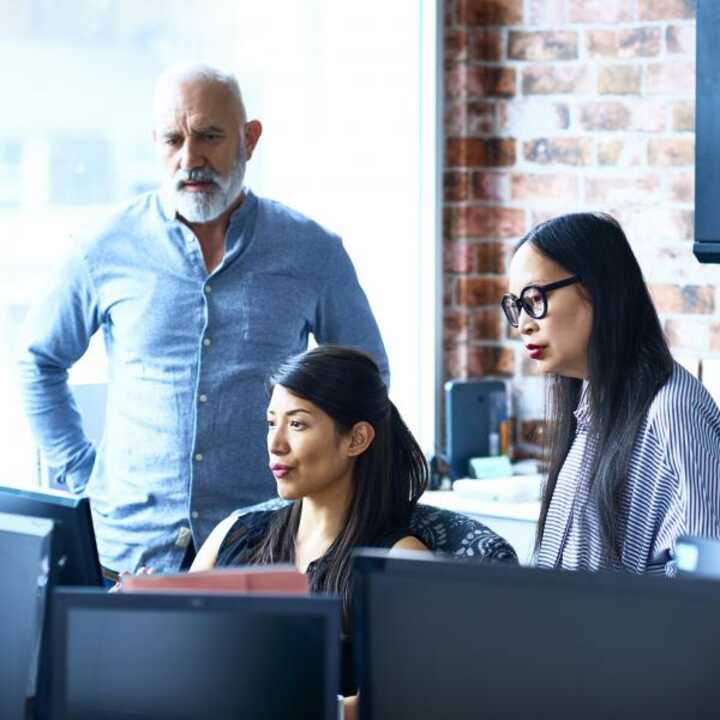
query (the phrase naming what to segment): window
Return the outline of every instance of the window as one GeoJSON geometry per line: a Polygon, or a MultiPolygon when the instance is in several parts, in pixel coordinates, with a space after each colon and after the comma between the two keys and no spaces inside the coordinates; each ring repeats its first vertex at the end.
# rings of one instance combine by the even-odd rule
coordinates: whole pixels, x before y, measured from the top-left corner
{"type": "MultiPolygon", "coordinates": [[[[0,415],[0,431],[16,439],[7,478],[29,479],[33,473],[32,442],[21,413],[12,359],[19,324],[28,304],[70,245],[72,233],[103,216],[112,206],[156,185],[162,176],[150,138],[153,82],[163,67],[174,62],[201,60],[234,70],[241,84],[249,116],[262,120],[265,129],[257,152],[248,167],[247,182],[255,191],[296,208],[342,236],[380,324],[391,360],[393,398],[429,452],[434,443],[438,356],[437,210],[436,3],[416,0],[350,2],[345,0],[268,0],[258,3],[215,0],[210,14],[206,3],[185,0],[79,0],[70,6],[47,0],[26,0],[8,7],[0,32],[1,77],[6,100],[0,120],[0,226],[4,240],[0,305],[0,329],[6,347],[0,381],[10,399],[0,415]]],[[[70,375],[73,382],[102,382],[105,371],[100,337],[70,375]]]]}

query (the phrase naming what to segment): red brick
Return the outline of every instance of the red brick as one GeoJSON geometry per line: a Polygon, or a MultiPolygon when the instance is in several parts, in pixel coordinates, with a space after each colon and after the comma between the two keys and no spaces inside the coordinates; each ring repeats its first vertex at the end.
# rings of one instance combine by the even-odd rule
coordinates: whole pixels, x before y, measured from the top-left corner
{"type": "Polygon", "coordinates": [[[486,101],[465,101],[461,100],[453,103],[446,103],[445,110],[445,131],[446,137],[469,137],[491,133],[495,130],[495,103],[486,101]]]}
{"type": "Polygon", "coordinates": [[[659,174],[647,174],[639,177],[620,177],[615,175],[604,177],[588,177],[584,178],[585,192],[585,200],[591,204],[607,206],[617,204],[648,202],[652,203],[659,201],[658,194],[661,183],[659,174]]]}
{"type": "Polygon", "coordinates": [[[460,22],[470,25],[509,25],[522,23],[523,17],[523,0],[459,0],[458,9],[458,17],[460,22]]]}
{"type": "Polygon", "coordinates": [[[639,94],[641,89],[641,67],[638,65],[607,65],[599,68],[598,83],[598,92],[601,94],[639,94]]]}
{"type": "Polygon", "coordinates": [[[445,243],[443,248],[444,260],[444,269],[446,272],[461,273],[477,273],[479,269],[477,265],[477,253],[474,243],[470,243],[459,241],[451,241],[445,243]]]}
{"type": "Polygon", "coordinates": [[[509,178],[507,173],[489,172],[474,172],[472,178],[472,194],[474,199],[492,202],[501,202],[509,199],[509,178]]]}
{"type": "Polygon", "coordinates": [[[502,34],[497,30],[475,29],[472,33],[471,58],[475,60],[486,61],[499,61],[502,57],[502,34]]]}
{"type": "Polygon", "coordinates": [[[631,114],[629,108],[624,103],[616,102],[594,102],[581,105],[581,125],[584,130],[621,130],[626,129],[630,126],[631,114]]]}
{"type": "Polygon", "coordinates": [[[498,101],[499,127],[503,131],[519,135],[542,132],[551,132],[557,130],[568,129],[570,122],[569,106],[565,103],[548,102],[546,98],[537,97],[527,99],[517,100],[510,102],[498,101]]]}
{"type": "Polygon", "coordinates": [[[446,92],[449,97],[465,96],[500,97],[509,97],[514,95],[516,83],[515,70],[511,68],[459,65],[446,73],[446,92]]]}
{"type": "Polygon", "coordinates": [[[532,25],[555,26],[567,23],[568,19],[565,3],[565,0],[528,0],[527,5],[527,25],[532,25]]]}
{"type": "Polygon", "coordinates": [[[515,140],[511,138],[449,138],[446,143],[446,153],[445,162],[446,166],[496,167],[509,166],[515,164],[515,140]]]}
{"type": "Polygon", "coordinates": [[[678,138],[653,138],[649,140],[648,147],[648,164],[652,166],[690,166],[694,164],[694,138],[690,137],[682,137],[678,138]]]}
{"type": "Polygon", "coordinates": [[[463,309],[447,309],[444,311],[443,324],[443,339],[445,348],[459,343],[467,342],[468,338],[469,316],[467,311],[463,309]]]}
{"type": "Polygon", "coordinates": [[[694,171],[688,171],[673,176],[671,182],[671,197],[675,202],[692,203],[694,200],[694,171]]]}
{"type": "Polygon", "coordinates": [[[625,0],[568,0],[569,6],[570,21],[580,23],[605,23],[626,22],[634,20],[633,4],[625,0]]]}
{"type": "Polygon", "coordinates": [[[496,238],[514,238],[522,236],[525,231],[525,215],[523,209],[500,207],[446,207],[444,212],[445,226],[444,236],[451,238],[471,237],[491,239],[496,238]]]}
{"type": "Polygon", "coordinates": [[[574,201],[578,198],[577,181],[575,175],[553,174],[524,174],[514,173],[512,177],[512,199],[517,200],[534,201],[532,200],[549,201],[555,200],[574,201]]]}
{"type": "Polygon", "coordinates": [[[591,88],[591,80],[587,65],[538,65],[525,68],[522,72],[522,90],[524,95],[545,94],[560,94],[590,92],[591,88]]]}
{"type": "Polygon", "coordinates": [[[450,30],[445,33],[444,54],[445,63],[446,67],[457,63],[466,62],[469,57],[469,42],[468,33],[464,30],[450,30]]]}
{"type": "Polygon", "coordinates": [[[645,146],[634,140],[627,141],[618,139],[613,140],[599,141],[597,147],[597,155],[598,165],[603,166],[633,167],[645,164],[645,146]]]}
{"type": "Polygon", "coordinates": [[[467,363],[467,377],[496,376],[510,376],[514,375],[515,363],[514,353],[512,348],[491,346],[470,346],[467,351],[466,359],[467,363]]]}
{"type": "Polygon", "coordinates": [[[466,363],[467,348],[467,344],[460,344],[453,347],[446,348],[444,354],[444,375],[445,379],[462,379],[467,378],[467,361],[466,363]]]}
{"type": "Polygon", "coordinates": [[[573,31],[548,31],[534,32],[510,31],[509,36],[508,56],[510,59],[535,61],[550,60],[567,60],[578,59],[578,33],[573,31]]]}
{"type": "Polygon", "coordinates": [[[681,94],[694,97],[695,89],[695,67],[694,63],[658,63],[646,65],[645,90],[646,94],[681,94]]]}
{"type": "Polygon", "coordinates": [[[469,199],[470,193],[470,182],[469,173],[457,171],[444,172],[444,197],[445,201],[464,201],[469,199]]]}
{"type": "Polygon", "coordinates": [[[714,300],[715,288],[710,285],[703,286],[693,285],[680,286],[671,284],[651,284],[650,290],[656,306],[659,312],[664,313],[691,314],[712,314],[715,310],[715,304],[714,300]]]}
{"type": "Polygon", "coordinates": [[[672,127],[674,131],[694,131],[695,127],[695,103],[691,101],[681,101],[673,105],[672,110],[672,127]]]}
{"type": "Polygon", "coordinates": [[[557,137],[555,138],[540,138],[524,142],[523,147],[523,155],[526,160],[542,164],[556,164],[576,166],[583,166],[592,164],[592,139],[583,137],[557,137]]]}
{"type": "Polygon", "coordinates": [[[444,271],[449,272],[470,274],[477,273],[503,274],[506,270],[506,249],[503,243],[495,242],[473,242],[449,241],[444,244],[444,271]]]}
{"type": "Polygon", "coordinates": [[[694,23],[689,25],[674,25],[666,28],[666,43],[668,53],[689,55],[694,58],[696,47],[696,31],[694,23]]]}
{"type": "Polygon", "coordinates": [[[476,260],[475,264],[479,273],[485,273],[502,274],[506,272],[506,249],[504,243],[492,242],[479,242],[474,244],[476,256],[476,260]]]}
{"type": "Polygon", "coordinates": [[[496,123],[495,119],[497,103],[477,100],[472,100],[466,103],[467,116],[466,123],[468,137],[481,134],[485,135],[494,132],[496,123]]]}
{"type": "Polygon", "coordinates": [[[601,57],[625,59],[634,58],[653,57],[660,54],[662,37],[660,28],[654,27],[639,27],[622,30],[615,30],[605,29],[588,31],[587,36],[588,51],[591,57],[601,57]]]}
{"type": "Polygon", "coordinates": [[[707,317],[687,316],[680,319],[669,319],[665,321],[664,326],[665,333],[671,347],[702,352],[709,350],[710,346],[710,326],[707,317]]]}
{"type": "Polygon", "coordinates": [[[471,317],[471,337],[476,340],[501,340],[504,323],[502,316],[502,311],[498,308],[487,308],[474,312],[471,317]]]}
{"type": "Polygon", "coordinates": [[[507,278],[490,276],[459,276],[456,285],[456,304],[467,307],[474,307],[492,305],[499,303],[502,297],[507,291],[507,278]]]}
{"type": "Polygon", "coordinates": [[[696,4],[697,0],[639,0],[639,20],[669,20],[694,18],[696,15],[696,4]]]}

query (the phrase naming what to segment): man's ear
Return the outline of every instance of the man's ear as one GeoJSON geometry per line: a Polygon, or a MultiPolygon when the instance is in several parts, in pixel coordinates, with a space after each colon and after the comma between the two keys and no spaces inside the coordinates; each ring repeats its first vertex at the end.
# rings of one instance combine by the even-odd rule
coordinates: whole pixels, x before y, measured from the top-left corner
{"type": "Polygon", "coordinates": [[[374,426],[364,420],[355,424],[351,431],[351,441],[348,450],[349,457],[357,457],[367,450],[374,440],[375,434],[374,426]]]}
{"type": "Polygon", "coordinates": [[[248,161],[251,157],[262,133],[262,126],[259,120],[252,120],[245,123],[243,130],[248,161]]]}

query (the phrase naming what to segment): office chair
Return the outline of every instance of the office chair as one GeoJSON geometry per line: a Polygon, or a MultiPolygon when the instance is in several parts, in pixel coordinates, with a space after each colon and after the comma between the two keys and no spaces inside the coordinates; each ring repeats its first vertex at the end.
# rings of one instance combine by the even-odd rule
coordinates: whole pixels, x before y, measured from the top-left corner
{"type": "MultiPolygon", "coordinates": [[[[410,529],[430,550],[454,557],[475,560],[490,560],[517,564],[517,554],[510,544],[485,525],[464,514],[419,503],[415,509],[410,524],[410,529]]],[[[238,517],[250,516],[251,514],[272,512],[286,506],[290,502],[280,498],[274,498],[262,503],[237,510],[238,517]]]]}
{"type": "Polygon", "coordinates": [[[720,540],[690,536],[680,536],[677,541],[674,558],[679,575],[720,579],[720,540]]]}

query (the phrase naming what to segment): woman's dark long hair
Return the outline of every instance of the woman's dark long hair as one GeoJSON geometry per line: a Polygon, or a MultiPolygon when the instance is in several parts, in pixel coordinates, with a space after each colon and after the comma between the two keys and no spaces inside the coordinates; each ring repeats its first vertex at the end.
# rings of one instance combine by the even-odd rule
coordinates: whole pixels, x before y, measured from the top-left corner
{"type": "MultiPolygon", "coordinates": [[[[366,451],[356,458],[352,480],[352,495],[344,526],[328,552],[330,563],[321,586],[312,587],[314,591],[338,593],[341,597],[346,614],[349,608],[351,553],[355,546],[376,544],[390,531],[408,529],[414,507],[427,485],[428,468],[424,454],[388,396],[387,388],[374,361],[366,354],[347,347],[323,345],[291,358],[276,371],[270,380],[270,386],[280,385],[295,395],[311,402],[331,417],[339,434],[346,435],[357,422],[366,421],[374,427],[375,438],[366,451]]],[[[295,557],[295,539],[299,524],[302,501],[298,501],[277,513],[265,537],[253,555],[252,561],[259,563],[293,562],[295,557]]]]}
{"type": "MultiPolygon", "coordinates": [[[[588,348],[588,394],[590,429],[598,448],[589,472],[591,493],[597,507],[608,560],[617,562],[620,553],[619,514],[622,492],[635,440],[652,400],[672,374],[672,359],[654,306],[640,268],[623,231],[616,220],[605,214],[578,213],[558,217],[536,227],[519,243],[516,249],[528,242],[543,255],[581,279],[581,286],[592,306],[592,325],[588,348]]],[[[559,473],[570,449],[576,432],[575,410],[580,399],[582,380],[554,375],[549,381],[546,415],[549,473],[543,497],[536,539],[536,551],[542,541],[549,506],[559,473]]]]}

